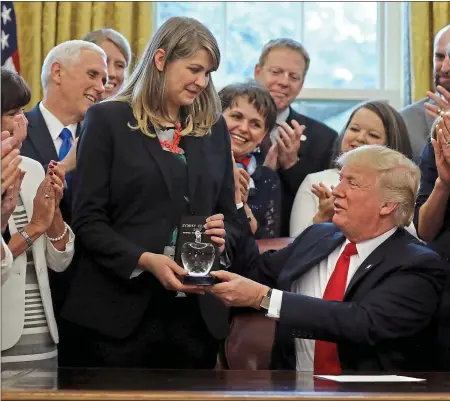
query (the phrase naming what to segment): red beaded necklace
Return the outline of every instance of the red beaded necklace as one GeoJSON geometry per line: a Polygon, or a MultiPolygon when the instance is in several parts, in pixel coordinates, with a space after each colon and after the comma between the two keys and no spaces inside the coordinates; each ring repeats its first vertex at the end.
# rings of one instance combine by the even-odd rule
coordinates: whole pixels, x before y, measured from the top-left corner
{"type": "Polygon", "coordinates": [[[180,122],[176,122],[175,125],[176,128],[173,137],[172,141],[158,139],[162,147],[167,149],[171,151],[173,153],[181,154],[182,153],[182,149],[178,146],[180,142],[181,138],[182,127],[180,122]]]}

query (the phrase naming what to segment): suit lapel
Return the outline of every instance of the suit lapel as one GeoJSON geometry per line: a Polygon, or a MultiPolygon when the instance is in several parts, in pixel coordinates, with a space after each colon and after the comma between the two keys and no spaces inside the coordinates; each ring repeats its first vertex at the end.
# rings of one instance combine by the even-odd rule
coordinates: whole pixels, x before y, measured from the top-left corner
{"type": "Polygon", "coordinates": [[[147,136],[143,134],[139,131],[133,131],[133,133],[139,136],[144,146],[155,161],[162,175],[168,190],[171,200],[173,200],[173,195],[171,173],[171,167],[168,159],[164,153],[165,152],[162,148],[157,137],[152,138],[147,136]]]}
{"type": "Polygon", "coordinates": [[[58,156],[51,136],[47,126],[39,108],[39,103],[27,114],[28,122],[28,137],[30,141],[35,148],[41,158],[41,163],[45,165],[49,163],[52,160],[58,160],[58,156]]]}
{"type": "MultiPolygon", "coordinates": [[[[396,232],[373,251],[359,267],[352,278],[347,288],[344,296],[344,300],[351,292],[360,281],[370,272],[378,266],[384,259],[386,255],[390,255],[395,253],[396,245],[398,241],[404,238],[405,233],[404,229],[399,228],[396,232]]],[[[376,272],[380,274],[385,270],[381,266],[376,272]]],[[[385,265],[389,270],[389,265],[385,265]]]]}
{"type": "Polygon", "coordinates": [[[192,212],[202,203],[196,193],[200,179],[203,177],[207,177],[208,174],[202,170],[206,164],[204,160],[206,156],[203,151],[203,145],[206,138],[189,136],[183,137],[183,145],[186,153],[188,174],[189,202],[192,212]]]}
{"type": "Polygon", "coordinates": [[[339,231],[336,231],[317,239],[315,243],[300,254],[295,254],[294,256],[298,263],[288,263],[285,268],[281,271],[279,279],[280,283],[283,287],[284,290],[290,290],[290,285],[302,275],[318,264],[323,260],[328,257],[329,254],[345,241],[343,233],[339,231]]]}
{"type": "Polygon", "coordinates": [[[82,126],[82,122],[79,122],[77,125],[76,134],[75,132],[75,137],[78,138],[80,134],[82,126]]]}
{"type": "Polygon", "coordinates": [[[377,248],[358,268],[352,278],[346,289],[344,296],[344,300],[351,291],[366,275],[374,269],[381,263],[383,259],[383,255],[382,255],[377,248]]]}

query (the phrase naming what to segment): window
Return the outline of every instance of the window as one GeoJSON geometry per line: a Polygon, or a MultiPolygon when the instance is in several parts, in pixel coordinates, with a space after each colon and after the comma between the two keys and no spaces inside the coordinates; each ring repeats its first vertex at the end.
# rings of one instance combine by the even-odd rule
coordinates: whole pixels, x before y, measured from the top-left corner
{"type": "Polygon", "coordinates": [[[218,41],[222,56],[221,67],[212,76],[217,87],[251,78],[263,45],[274,37],[290,37],[303,43],[311,57],[311,65],[299,98],[293,106],[301,112],[324,122],[339,131],[354,106],[362,101],[370,99],[387,100],[396,108],[402,107],[403,74],[402,51],[402,4],[394,2],[168,2],[157,2],[155,13],[157,27],[172,16],[188,16],[198,19],[210,29],[218,41]]]}

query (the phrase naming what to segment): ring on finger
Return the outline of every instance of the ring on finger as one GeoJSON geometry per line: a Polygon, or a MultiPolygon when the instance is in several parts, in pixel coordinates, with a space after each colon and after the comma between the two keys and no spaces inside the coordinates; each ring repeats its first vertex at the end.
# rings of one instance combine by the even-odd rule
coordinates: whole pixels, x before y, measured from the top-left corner
{"type": "Polygon", "coordinates": [[[44,197],[48,199],[49,198],[51,197],[47,194],[45,194],[44,197]]]}
{"type": "Polygon", "coordinates": [[[450,140],[446,140],[445,143],[446,147],[449,148],[450,148],[450,140]]]}
{"type": "Polygon", "coordinates": [[[440,117],[444,117],[442,116],[446,113],[445,112],[442,108],[438,108],[438,114],[440,117]]]}

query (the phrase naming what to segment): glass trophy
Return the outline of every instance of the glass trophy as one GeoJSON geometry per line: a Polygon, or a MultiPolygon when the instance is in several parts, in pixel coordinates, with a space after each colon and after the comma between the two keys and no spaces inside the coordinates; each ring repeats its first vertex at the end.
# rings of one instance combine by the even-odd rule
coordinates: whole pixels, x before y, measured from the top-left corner
{"type": "Polygon", "coordinates": [[[181,260],[184,268],[188,273],[188,275],[182,277],[183,284],[190,285],[214,285],[214,277],[209,273],[214,263],[216,252],[216,250],[213,244],[209,242],[202,242],[202,232],[197,228],[194,232],[195,238],[194,242],[185,242],[181,248],[181,260]]]}

